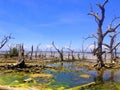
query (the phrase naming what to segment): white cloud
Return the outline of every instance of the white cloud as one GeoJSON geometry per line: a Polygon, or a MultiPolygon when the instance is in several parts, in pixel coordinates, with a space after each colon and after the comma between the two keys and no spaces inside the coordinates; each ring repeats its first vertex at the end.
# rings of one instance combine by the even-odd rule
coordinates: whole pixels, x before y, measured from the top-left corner
{"type": "Polygon", "coordinates": [[[88,46],[85,48],[85,51],[93,50],[95,46],[93,45],[95,44],[92,44],[88,46]]]}
{"type": "Polygon", "coordinates": [[[49,49],[55,48],[51,45],[46,45],[46,48],[49,49]]]}

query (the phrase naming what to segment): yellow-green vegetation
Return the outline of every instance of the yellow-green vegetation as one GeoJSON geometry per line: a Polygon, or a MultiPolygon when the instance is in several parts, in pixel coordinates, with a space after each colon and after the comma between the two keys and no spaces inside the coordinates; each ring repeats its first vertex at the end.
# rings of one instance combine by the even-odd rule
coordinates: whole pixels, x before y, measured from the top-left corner
{"type": "Polygon", "coordinates": [[[0,90],[53,90],[49,88],[45,88],[41,86],[42,87],[27,87],[29,88],[21,87],[15,87],[3,86],[0,85],[0,90]]]}
{"type": "Polygon", "coordinates": [[[50,79],[50,83],[49,81],[46,85],[49,85],[55,82],[55,80],[53,78],[51,81],[50,79]]]}
{"type": "Polygon", "coordinates": [[[89,87],[96,84],[95,82],[91,82],[91,83],[86,84],[72,88],[68,89],[71,90],[83,90],[83,88],[89,87]]]}
{"type": "Polygon", "coordinates": [[[54,90],[41,84],[40,84],[35,87],[33,87],[30,89],[28,90],[54,90]]]}
{"type": "Polygon", "coordinates": [[[42,78],[50,78],[54,76],[51,74],[39,73],[41,74],[31,74],[30,76],[34,78],[39,78],[37,77],[42,78]]]}
{"type": "Polygon", "coordinates": [[[90,87],[85,87],[84,90],[99,90],[97,89],[102,90],[120,90],[120,85],[116,83],[112,82],[108,82],[110,83],[98,84],[100,85],[94,85],[90,87]]]}
{"type": "Polygon", "coordinates": [[[30,88],[20,87],[15,87],[5,86],[1,86],[0,84],[0,90],[39,90],[37,89],[32,88],[28,87],[30,88]]]}
{"type": "MultiPolygon", "coordinates": [[[[119,69],[113,69],[113,71],[111,71],[111,68],[109,69],[103,69],[100,71],[95,71],[95,75],[97,73],[98,75],[99,76],[94,78],[89,72],[79,70],[79,68],[83,68],[80,66],[81,63],[74,64],[75,68],[75,70],[73,66],[72,66],[71,65],[71,63],[66,64],[66,63],[62,66],[56,65],[56,64],[52,66],[45,66],[48,67],[44,69],[40,67],[38,66],[40,65],[36,65],[37,61],[33,63],[28,62],[27,65],[31,67],[30,68],[26,68],[20,69],[18,68],[14,70],[10,69],[6,69],[0,70],[0,85],[1,85],[4,87],[0,87],[1,88],[9,88],[12,90],[120,90],[120,85],[118,84],[117,83],[119,83],[118,79],[116,83],[112,82],[109,81],[111,81],[108,76],[106,79],[106,74],[110,76],[112,76],[115,72],[115,75],[119,75],[119,69]],[[69,66],[64,65],[69,65],[72,67],[69,68],[69,66]],[[86,83],[87,84],[82,85],[80,85],[84,83],[86,83]],[[105,71],[105,73],[105,77],[102,75],[104,74],[105,71]],[[102,70],[104,70],[104,71],[103,73],[102,70]],[[78,70],[76,69],[77,67],[78,69],[78,70]],[[103,83],[106,82],[108,83],[103,83]],[[79,85],[81,86],[76,86],[79,85]],[[32,67],[33,66],[35,67],[32,67]],[[74,69],[71,69],[72,68],[74,69]],[[85,82],[84,81],[85,79],[85,82]],[[95,80],[95,83],[94,81],[95,80]],[[5,85],[5,87],[4,86],[5,85]]],[[[2,89],[0,89],[0,90],[4,90],[2,89]]],[[[12,65],[14,64],[13,62],[12,65]]],[[[87,69],[90,70],[92,69],[87,69]]],[[[6,63],[5,65],[7,65],[6,63]]],[[[84,69],[86,70],[86,68],[84,69]]],[[[94,73],[93,71],[92,73],[94,73]]]]}
{"type": "Polygon", "coordinates": [[[60,87],[56,90],[65,90],[65,88],[64,87],[60,87]]]}
{"type": "Polygon", "coordinates": [[[88,78],[92,77],[88,74],[82,74],[78,77],[90,79],[88,78]]]}
{"type": "Polygon", "coordinates": [[[101,84],[98,85],[94,82],[93,82],[83,85],[72,88],[68,89],[69,90],[120,90],[120,85],[116,83],[113,82],[101,84]]]}

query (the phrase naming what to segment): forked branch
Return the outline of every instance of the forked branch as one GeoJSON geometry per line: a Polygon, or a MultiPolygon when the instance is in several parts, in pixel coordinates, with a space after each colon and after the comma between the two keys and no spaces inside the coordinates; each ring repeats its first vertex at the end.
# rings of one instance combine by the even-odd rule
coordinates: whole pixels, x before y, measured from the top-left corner
{"type": "Polygon", "coordinates": [[[4,37],[0,43],[0,49],[10,40],[8,39],[12,39],[11,34],[8,36],[4,36],[4,37]]]}

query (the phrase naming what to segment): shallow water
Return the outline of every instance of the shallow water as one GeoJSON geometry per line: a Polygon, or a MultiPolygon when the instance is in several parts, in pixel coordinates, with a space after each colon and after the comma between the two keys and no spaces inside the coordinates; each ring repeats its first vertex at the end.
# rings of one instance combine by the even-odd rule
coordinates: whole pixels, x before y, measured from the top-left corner
{"type": "Polygon", "coordinates": [[[45,69],[40,72],[43,73],[48,73],[53,75],[53,77],[48,79],[49,78],[32,78],[33,80],[30,82],[24,82],[25,79],[31,78],[30,74],[32,73],[29,73],[13,71],[9,73],[7,72],[0,72],[0,85],[6,85],[14,87],[36,87],[40,85],[44,86],[45,87],[53,88],[54,89],[58,88],[63,87],[66,89],[67,89],[78,86],[92,82],[95,82],[99,84],[103,83],[114,82],[120,84],[120,70],[110,70],[96,71],[95,69],[91,70],[90,70],[86,67],[78,67],[82,64],[75,63],[77,62],[72,63],[68,62],[63,62],[65,63],[59,63],[51,64],[48,66],[56,67],[56,69],[45,69]],[[80,75],[90,75],[90,77],[88,78],[84,77],[80,77],[80,75]]]}
{"type": "Polygon", "coordinates": [[[43,72],[49,73],[54,75],[54,78],[55,82],[54,82],[50,85],[48,86],[52,87],[51,86],[55,88],[56,86],[56,88],[60,87],[64,87],[63,86],[67,88],[70,88],[81,85],[92,82],[93,80],[94,82],[94,77],[96,77],[95,73],[93,78],[92,72],[94,71],[90,70],[92,71],[88,73],[88,72],[87,68],[75,68],[77,67],[73,66],[73,63],[66,63],[60,64],[62,63],[58,63],[56,64],[51,64],[51,66],[61,67],[61,69],[61,70],[57,71],[59,70],[54,71],[50,70],[43,70],[43,72]],[[89,78],[81,78],[80,75],[82,74],[91,74],[91,77],[89,78]],[[63,68],[64,66],[64,69],[62,69],[63,68]]]}

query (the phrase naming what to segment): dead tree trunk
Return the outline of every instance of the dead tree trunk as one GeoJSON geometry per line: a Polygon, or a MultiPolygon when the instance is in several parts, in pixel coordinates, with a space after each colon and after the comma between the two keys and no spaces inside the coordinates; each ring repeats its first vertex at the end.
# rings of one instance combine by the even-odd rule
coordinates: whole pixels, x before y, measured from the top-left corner
{"type": "Polygon", "coordinates": [[[60,61],[64,61],[63,52],[63,47],[61,50],[56,47],[53,41],[52,43],[53,47],[56,49],[59,54],[60,61]]]}
{"type": "Polygon", "coordinates": [[[74,50],[71,49],[71,46],[72,42],[70,42],[70,44],[68,48],[67,48],[70,52],[72,59],[73,60],[75,60],[74,54],[74,50]]]}
{"type": "Polygon", "coordinates": [[[70,60],[70,53],[69,51],[67,56],[69,57],[66,59],[70,60]]]}
{"type": "Polygon", "coordinates": [[[85,40],[86,40],[88,39],[84,39],[82,43],[82,60],[86,59],[85,58],[85,54],[84,45],[85,40]]]}
{"type": "Polygon", "coordinates": [[[52,50],[52,46],[50,49],[50,57],[54,59],[55,56],[53,51],[52,50]]]}
{"type": "Polygon", "coordinates": [[[95,18],[95,19],[97,23],[98,26],[97,31],[97,40],[98,44],[97,42],[97,47],[94,53],[97,57],[98,61],[97,59],[97,64],[98,68],[100,68],[104,66],[103,60],[102,57],[103,52],[102,49],[103,40],[104,38],[102,30],[102,26],[104,21],[105,15],[105,8],[104,7],[108,1],[109,0],[104,0],[106,1],[102,4],[97,4],[97,5],[101,11],[101,17],[97,15],[99,14],[92,11],[88,14],[91,15],[95,18]]]}
{"type": "Polygon", "coordinates": [[[112,35],[110,35],[111,40],[110,41],[110,45],[106,44],[102,44],[105,46],[109,49],[109,53],[111,54],[111,63],[114,63],[114,59],[115,61],[117,56],[116,55],[116,49],[120,44],[120,42],[116,44],[115,41],[116,36],[120,33],[115,33],[112,35]]]}
{"type": "Polygon", "coordinates": [[[74,52],[72,49],[68,48],[67,49],[71,52],[69,53],[71,56],[73,61],[74,59],[75,61],[74,52]]]}
{"type": "Polygon", "coordinates": [[[33,46],[32,44],[31,51],[30,60],[34,59],[33,58],[33,46]]]}
{"type": "Polygon", "coordinates": [[[80,53],[79,51],[77,54],[78,60],[81,60],[80,53]]]}
{"type": "Polygon", "coordinates": [[[20,45],[19,47],[19,51],[18,62],[15,66],[15,67],[22,68],[26,67],[26,65],[24,59],[24,49],[23,45],[20,45]]]}
{"type": "Polygon", "coordinates": [[[110,48],[111,58],[111,63],[113,63],[114,57],[114,52],[112,51],[114,51],[113,47],[114,49],[115,39],[115,38],[117,34],[113,34],[115,35],[110,35],[111,40],[110,42],[110,46],[109,50],[110,48]]]}
{"type": "Polygon", "coordinates": [[[39,48],[40,44],[38,44],[36,48],[35,55],[36,60],[38,57],[39,48]]]}
{"type": "Polygon", "coordinates": [[[97,6],[100,10],[101,11],[100,14],[99,14],[95,12],[91,9],[91,12],[90,10],[89,15],[92,15],[95,19],[96,22],[98,26],[97,31],[97,37],[96,35],[97,41],[97,47],[95,51],[94,50],[94,54],[97,56],[98,62],[97,60],[97,65],[95,66],[98,66],[98,69],[102,68],[104,65],[105,67],[105,65],[102,58],[102,54],[104,53],[102,48],[103,42],[104,39],[107,34],[111,32],[115,32],[115,31],[120,25],[120,23],[119,23],[114,27],[112,27],[112,24],[113,22],[116,18],[112,20],[112,23],[110,25],[107,29],[105,33],[103,33],[102,26],[103,28],[103,24],[105,17],[105,6],[108,2],[108,0],[106,0],[101,4],[96,4],[97,6]]]}
{"type": "Polygon", "coordinates": [[[97,56],[98,62],[97,60],[98,64],[98,68],[100,68],[104,66],[103,60],[102,57],[103,52],[102,49],[103,40],[102,31],[102,27],[101,29],[102,24],[98,26],[98,34],[97,32],[98,36],[98,45],[96,54],[97,56]]]}

